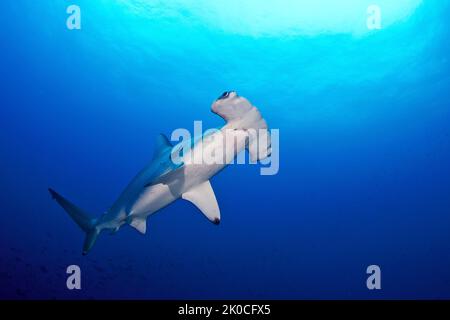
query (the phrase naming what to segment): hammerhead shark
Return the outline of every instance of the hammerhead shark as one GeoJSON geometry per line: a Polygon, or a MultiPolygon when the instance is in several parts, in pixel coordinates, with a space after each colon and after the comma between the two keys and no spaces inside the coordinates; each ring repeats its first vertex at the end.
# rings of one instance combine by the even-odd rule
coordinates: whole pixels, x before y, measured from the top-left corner
{"type": "Polygon", "coordinates": [[[191,202],[213,223],[218,225],[221,219],[219,206],[210,182],[211,178],[233,161],[237,154],[247,149],[253,162],[270,157],[270,136],[266,122],[257,108],[246,99],[240,96],[234,91],[227,91],[212,103],[212,112],[222,117],[227,122],[221,129],[188,142],[183,141],[173,146],[167,137],[161,134],[157,138],[155,151],[152,161],[133,178],[114,203],[104,214],[97,218],[87,213],[49,187],[50,194],[86,234],[82,252],[85,256],[91,249],[102,231],[116,232],[125,224],[132,226],[142,234],[146,233],[147,217],[151,215],[180,198],[191,202]],[[201,154],[209,154],[218,155],[222,161],[195,161],[201,154]]]}

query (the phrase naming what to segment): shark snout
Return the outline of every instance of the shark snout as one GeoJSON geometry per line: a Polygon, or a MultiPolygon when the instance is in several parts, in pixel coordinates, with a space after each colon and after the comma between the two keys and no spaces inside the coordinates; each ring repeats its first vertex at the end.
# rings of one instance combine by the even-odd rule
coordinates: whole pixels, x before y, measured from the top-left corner
{"type": "Polygon", "coordinates": [[[236,91],[225,91],[213,102],[212,107],[212,111],[217,114],[220,114],[220,109],[222,109],[234,101],[238,96],[236,91]]]}
{"type": "Polygon", "coordinates": [[[238,95],[236,91],[225,91],[218,99],[214,101],[211,107],[212,112],[219,115],[228,122],[233,119],[237,119],[241,117],[252,108],[251,104],[248,100],[243,97],[238,95]]]}

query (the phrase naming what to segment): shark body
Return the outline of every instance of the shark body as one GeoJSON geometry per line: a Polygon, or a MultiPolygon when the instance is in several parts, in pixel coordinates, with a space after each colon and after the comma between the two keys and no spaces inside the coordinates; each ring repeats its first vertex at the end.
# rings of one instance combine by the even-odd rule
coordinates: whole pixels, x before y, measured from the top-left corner
{"type": "Polygon", "coordinates": [[[191,147],[186,148],[186,141],[173,146],[163,134],[158,137],[154,154],[152,161],[133,178],[108,211],[99,217],[95,218],[76,206],[52,189],[48,189],[50,193],[86,234],[83,249],[83,255],[87,254],[93,246],[99,234],[106,230],[115,233],[124,225],[129,224],[141,233],[146,234],[146,218],[180,198],[192,202],[213,224],[219,224],[221,219],[219,206],[209,180],[231,162],[239,152],[247,148],[253,161],[260,160],[270,155],[270,137],[263,150],[257,149],[258,137],[250,133],[249,129],[262,130],[267,132],[267,124],[256,107],[252,106],[248,100],[231,91],[223,93],[212,105],[212,111],[220,116],[227,122],[220,130],[193,142],[191,147]],[[222,155],[223,160],[218,163],[198,163],[194,159],[201,159],[202,154],[218,154],[222,155]],[[179,153],[182,148],[187,151],[182,154],[180,163],[173,163],[174,155],[179,153]],[[227,141],[222,141],[226,135],[227,141]]]}

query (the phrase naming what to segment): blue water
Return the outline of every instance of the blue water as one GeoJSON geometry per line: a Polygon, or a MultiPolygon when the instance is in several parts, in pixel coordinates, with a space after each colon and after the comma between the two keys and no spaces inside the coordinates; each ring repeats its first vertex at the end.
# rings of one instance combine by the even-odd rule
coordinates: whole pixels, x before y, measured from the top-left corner
{"type": "MultiPolygon", "coordinates": [[[[321,29],[321,20],[311,29],[286,32],[274,22],[265,26],[227,24],[227,17],[195,14],[201,9],[191,10],[195,0],[176,7],[156,1],[109,0],[76,0],[82,11],[82,30],[66,29],[66,9],[73,1],[1,0],[0,11],[2,49],[0,53],[0,168],[1,221],[0,228],[0,298],[44,298],[85,299],[118,298],[287,298],[291,299],[402,298],[450,298],[450,130],[449,1],[427,0],[376,32],[349,27],[321,29]],[[46,188],[53,187],[81,207],[97,215],[107,210],[131,178],[152,158],[155,137],[161,132],[169,134],[176,128],[193,128],[193,120],[203,120],[205,128],[220,126],[223,120],[210,112],[210,103],[224,91],[234,89],[258,106],[270,127],[280,129],[280,172],[274,176],[260,176],[258,165],[230,166],[211,180],[222,212],[221,226],[211,225],[191,203],[180,200],[149,218],[146,237],[125,226],[115,236],[102,235],[88,257],[81,256],[83,234],[49,195],[46,188]],[[77,263],[82,269],[82,290],[66,290],[66,266],[77,263]],[[366,267],[373,264],[382,267],[382,290],[369,291],[366,287],[366,267]]],[[[361,26],[365,26],[365,10],[361,11],[361,26]]],[[[306,0],[297,9],[308,9],[306,0]]]]}

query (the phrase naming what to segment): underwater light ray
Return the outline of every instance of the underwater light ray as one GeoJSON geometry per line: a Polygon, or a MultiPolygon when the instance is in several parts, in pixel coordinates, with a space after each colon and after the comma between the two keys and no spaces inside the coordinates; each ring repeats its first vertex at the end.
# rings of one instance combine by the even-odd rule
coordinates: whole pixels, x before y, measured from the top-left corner
{"type": "MultiPolygon", "coordinates": [[[[369,32],[366,25],[367,13],[367,8],[374,4],[372,0],[343,0],[339,1],[325,0],[267,0],[263,1],[255,0],[218,0],[214,1],[202,0],[174,0],[169,2],[158,0],[153,1],[147,0],[118,0],[119,2],[128,6],[134,13],[147,16],[152,19],[169,19],[181,17],[204,24],[210,28],[233,34],[248,36],[285,36],[306,35],[310,36],[324,33],[329,34],[335,34],[348,33],[356,35],[365,34],[369,32]]],[[[382,9],[383,24],[385,28],[410,16],[422,2],[422,0],[399,0],[395,1],[379,0],[375,2],[382,9]]]]}

